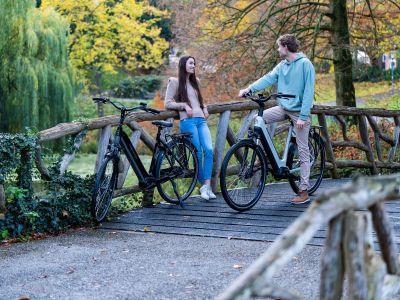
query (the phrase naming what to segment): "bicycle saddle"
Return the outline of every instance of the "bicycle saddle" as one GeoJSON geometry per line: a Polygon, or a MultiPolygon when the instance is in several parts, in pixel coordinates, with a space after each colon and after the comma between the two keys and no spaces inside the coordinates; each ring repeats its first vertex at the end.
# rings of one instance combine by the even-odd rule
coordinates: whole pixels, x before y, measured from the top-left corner
{"type": "Polygon", "coordinates": [[[152,124],[157,126],[166,127],[172,127],[173,125],[173,123],[172,122],[162,121],[153,121],[152,124]]]}

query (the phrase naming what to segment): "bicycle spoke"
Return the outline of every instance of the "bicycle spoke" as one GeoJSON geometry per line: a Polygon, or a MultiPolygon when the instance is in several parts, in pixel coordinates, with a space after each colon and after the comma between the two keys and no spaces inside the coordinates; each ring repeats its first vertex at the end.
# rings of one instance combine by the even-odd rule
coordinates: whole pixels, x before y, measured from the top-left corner
{"type": "Polygon", "coordinates": [[[117,178],[117,164],[114,160],[110,158],[106,158],[100,168],[96,178],[95,188],[92,196],[92,200],[91,209],[93,217],[96,222],[100,222],[104,219],[106,215],[112,200],[113,193],[115,186],[117,178]]]}
{"type": "MultiPolygon", "coordinates": [[[[314,134],[310,136],[309,142],[310,158],[310,164],[309,187],[308,191],[310,195],[311,194],[316,191],[320,184],[323,177],[325,165],[325,157],[323,141],[318,134],[314,133],[314,134]]],[[[296,169],[300,167],[300,159],[298,150],[297,145],[293,144],[289,152],[288,159],[288,166],[291,171],[291,177],[289,178],[289,182],[293,190],[297,193],[300,187],[300,169],[293,172],[295,168],[296,169]]]]}
{"type": "Polygon", "coordinates": [[[238,211],[250,209],[260,199],[264,187],[266,175],[266,170],[265,159],[261,149],[254,144],[242,143],[239,142],[230,149],[224,159],[221,169],[221,176],[220,180],[222,193],[227,204],[238,211]],[[256,162],[260,163],[260,167],[255,167],[256,162]]]}
{"type": "Polygon", "coordinates": [[[189,197],[195,186],[197,180],[198,168],[197,157],[195,154],[195,149],[190,142],[185,140],[170,144],[170,149],[167,149],[163,157],[157,163],[157,168],[156,172],[158,177],[158,183],[157,187],[164,200],[171,203],[178,204],[180,203],[189,197]]]}

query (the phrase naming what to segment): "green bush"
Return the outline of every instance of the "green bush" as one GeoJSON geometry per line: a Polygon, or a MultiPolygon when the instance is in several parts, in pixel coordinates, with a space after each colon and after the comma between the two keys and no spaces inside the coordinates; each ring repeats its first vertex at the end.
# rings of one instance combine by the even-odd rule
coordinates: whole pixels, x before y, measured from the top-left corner
{"type": "Polygon", "coordinates": [[[80,150],[81,153],[93,154],[97,154],[98,150],[98,145],[97,141],[93,140],[85,142],[81,145],[80,150]]]}
{"type": "Polygon", "coordinates": [[[49,169],[50,175],[50,181],[40,183],[46,187],[39,193],[34,193],[32,181],[33,173],[33,160],[37,138],[33,134],[19,135],[0,134],[0,183],[5,186],[6,206],[5,218],[0,221],[0,239],[11,237],[25,238],[36,232],[57,232],[72,226],[91,222],[90,205],[93,183],[93,177],[82,177],[68,173],[59,175],[59,164],[57,163],[49,169]]]}
{"type": "Polygon", "coordinates": [[[153,92],[160,88],[161,84],[161,77],[153,75],[148,76],[141,76],[129,77],[122,80],[116,84],[112,86],[112,90],[115,96],[119,97],[134,98],[136,97],[145,98],[147,93],[153,92]]]}
{"type": "MultiPolygon", "coordinates": [[[[385,70],[380,67],[376,66],[357,65],[353,67],[353,80],[356,82],[363,82],[368,81],[373,82],[377,82],[385,80],[387,81],[391,81],[392,71],[390,70],[385,70]]],[[[396,68],[398,69],[394,69],[394,79],[397,80],[400,78],[400,68],[396,68]]]]}

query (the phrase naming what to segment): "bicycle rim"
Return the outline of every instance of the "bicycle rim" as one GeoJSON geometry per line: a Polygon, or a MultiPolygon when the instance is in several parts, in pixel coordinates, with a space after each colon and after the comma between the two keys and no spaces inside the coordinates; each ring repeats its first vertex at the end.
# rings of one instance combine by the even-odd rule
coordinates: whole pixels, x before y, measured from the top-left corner
{"type": "Polygon", "coordinates": [[[248,210],[256,204],[260,198],[264,190],[267,171],[265,157],[260,147],[259,147],[249,142],[240,143],[239,143],[231,147],[227,153],[222,164],[220,181],[221,191],[225,201],[232,208],[238,211],[243,211],[248,210]]]}
{"type": "Polygon", "coordinates": [[[94,220],[99,223],[103,221],[105,218],[112,201],[113,193],[116,185],[117,177],[117,164],[111,157],[107,157],[101,166],[97,174],[95,183],[95,187],[92,198],[92,205],[91,209],[94,220]]]}
{"type": "MultiPolygon", "coordinates": [[[[322,140],[318,134],[314,133],[314,135],[309,138],[310,160],[311,165],[310,169],[309,186],[308,193],[311,194],[317,190],[320,185],[323,178],[325,166],[325,150],[324,145],[322,140]]],[[[298,171],[292,174],[289,180],[290,185],[295,193],[298,193],[300,188],[300,159],[297,144],[292,144],[292,145],[288,154],[288,164],[289,169],[298,169],[298,171]]]]}
{"type": "Polygon", "coordinates": [[[198,175],[198,162],[195,148],[189,141],[183,140],[173,142],[170,147],[163,152],[161,152],[157,160],[156,171],[156,177],[158,181],[157,188],[162,198],[169,203],[178,204],[182,201],[186,200],[191,194],[195,187],[198,175]]]}

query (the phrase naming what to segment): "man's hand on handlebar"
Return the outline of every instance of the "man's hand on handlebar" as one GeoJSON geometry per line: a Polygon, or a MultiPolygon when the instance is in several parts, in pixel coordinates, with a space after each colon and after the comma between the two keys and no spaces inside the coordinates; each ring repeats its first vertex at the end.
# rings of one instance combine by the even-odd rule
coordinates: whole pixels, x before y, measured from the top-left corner
{"type": "Polygon", "coordinates": [[[251,92],[249,88],[244,89],[240,90],[238,96],[240,97],[244,97],[250,94],[251,94],[251,92]]]}

